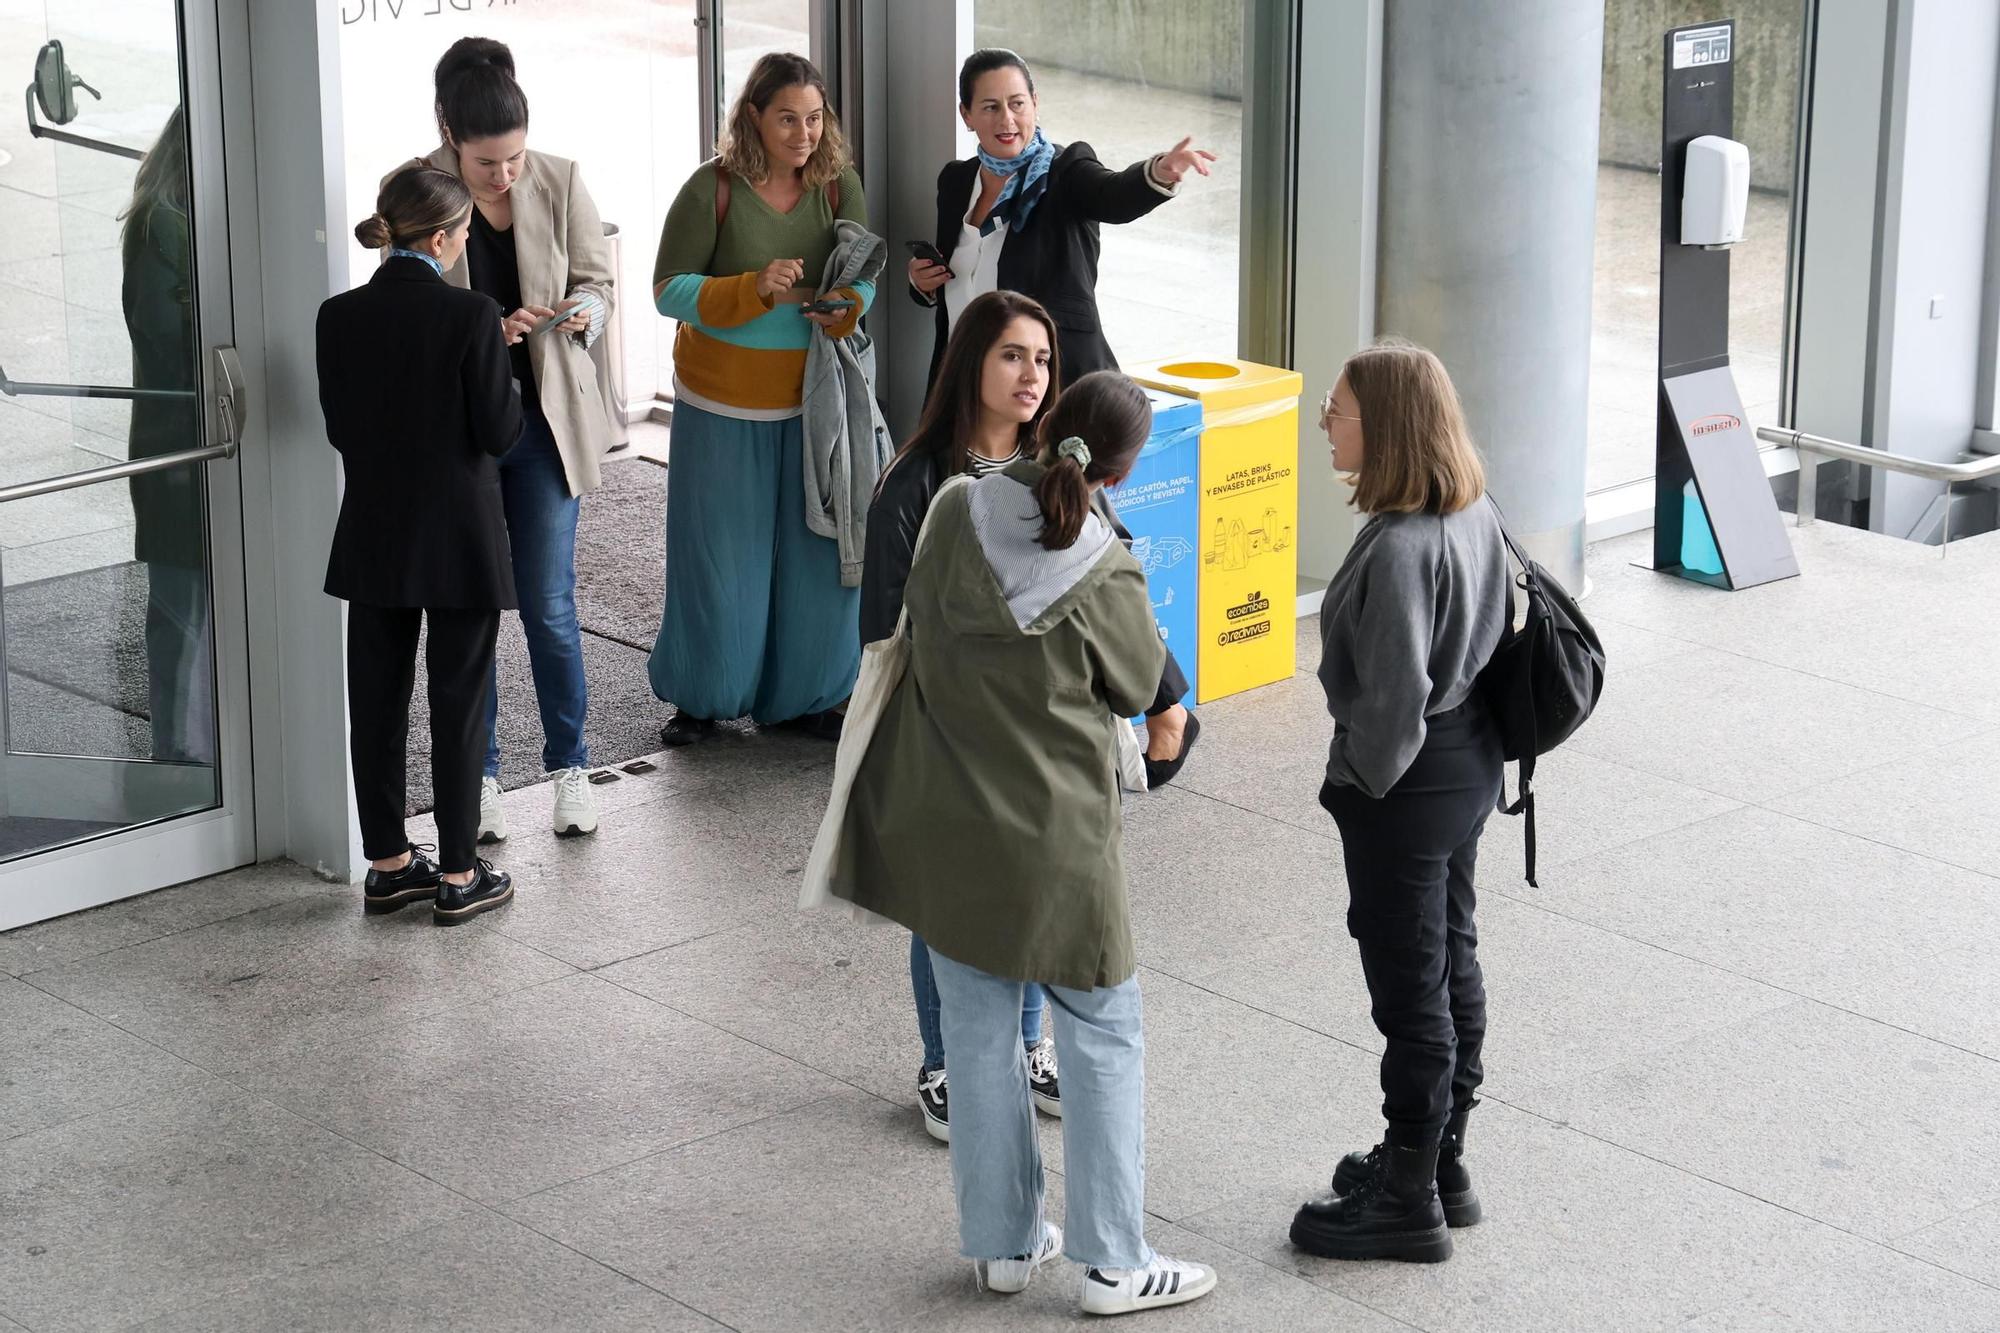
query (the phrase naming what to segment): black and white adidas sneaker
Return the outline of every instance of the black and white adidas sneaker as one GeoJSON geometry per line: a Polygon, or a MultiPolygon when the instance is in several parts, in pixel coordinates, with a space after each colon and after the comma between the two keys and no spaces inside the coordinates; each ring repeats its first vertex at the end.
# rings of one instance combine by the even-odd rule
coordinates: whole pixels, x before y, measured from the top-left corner
{"type": "Polygon", "coordinates": [[[946,1071],[941,1067],[936,1069],[920,1068],[918,1079],[918,1095],[926,1131],[937,1141],[948,1143],[950,1136],[946,1071]]]}
{"type": "Polygon", "coordinates": [[[1208,1267],[1156,1255],[1146,1267],[1129,1270],[1086,1269],[1082,1285],[1081,1309],[1085,1314],[1114,1315],[1187,1303],[1207,1294],[1216,1284],[1216,1273],[1208,1267]]]}

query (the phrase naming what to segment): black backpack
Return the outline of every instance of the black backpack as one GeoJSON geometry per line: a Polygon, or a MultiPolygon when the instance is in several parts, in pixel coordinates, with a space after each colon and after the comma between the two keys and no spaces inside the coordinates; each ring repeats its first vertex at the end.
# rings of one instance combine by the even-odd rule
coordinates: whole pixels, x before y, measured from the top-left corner
{"type": "Polygon", "coordinates": [[[1604,686],[1606,659],[1600,639],[1569,593],[1516,543],[1502,518],[1500,525],[1505,544],[1521,571],[1508,585],[1506,627],[1503,638],[1477,680],[1500,733],[1504,759],[1519,762],[1518,797],[1509,804],[1503,782],[1498,808],[1505,815],[1525,815],[1526,880],[1537,885],[1533,779],[1537,758],[1567,740],[1591,714],[1604,686]],[[1514,584],[1518,583],[1526,598],[1526,615],[1521,627],[1514,631],[1514,584]]]}

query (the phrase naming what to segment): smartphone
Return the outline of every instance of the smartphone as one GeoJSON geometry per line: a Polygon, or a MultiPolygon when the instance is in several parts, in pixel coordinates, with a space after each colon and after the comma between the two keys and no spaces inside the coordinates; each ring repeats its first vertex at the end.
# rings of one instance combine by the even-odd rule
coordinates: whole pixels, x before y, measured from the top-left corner
{"type": "Polygon", "coordinates": [[[913,257],[930,264],[948,267],[948,261],[932,242],[920,240],[906,241],[906,247],[913,257]]]}
{"type": "Polygon", "coordinates": [[[581,311],[587,308],[587,302],[579,301],[564,309],[559,309],[548,319],[529,330],[529,336],[545,333],[564,323],[581,311]]]}
{"type": "Polygon", "coordinates": [[[831,298],[817,300],[801,305],[804,314],[827,315],[841,313],[852,308],[856,302],[843,298],[831,298]]]}

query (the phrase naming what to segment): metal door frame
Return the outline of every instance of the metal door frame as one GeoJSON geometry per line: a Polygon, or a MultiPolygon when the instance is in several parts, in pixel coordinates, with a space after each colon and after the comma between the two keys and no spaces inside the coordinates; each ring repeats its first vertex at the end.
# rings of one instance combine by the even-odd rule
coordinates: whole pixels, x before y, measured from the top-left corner
{"type": "MultiPolygon", "coordinates": [[[[254,861],[256,850],[244,551],[243,484],[235,427],[215,406],[226,374],[212,349],[202,359],[206,438],[199,442],[206,469],[220,798],[218,807],[131,828],[0,864],[0,931],[231,869],[254,861]]],[[[247,139],[251,126],[248,69],[234,60],[230,79],[224,79],[222,7],[239,35],[247,19],[242,0],[185,0],[179,11],[183,101],[189,138],[200,347],[234,348],[236,288],[231,269],[232,230],[254,225],[255,212],[232,211],[225,162],[225,107],[231,144],[247,139]]],[[[94,469],[89,484],[118,484],[126,468],[94,469]]]]}

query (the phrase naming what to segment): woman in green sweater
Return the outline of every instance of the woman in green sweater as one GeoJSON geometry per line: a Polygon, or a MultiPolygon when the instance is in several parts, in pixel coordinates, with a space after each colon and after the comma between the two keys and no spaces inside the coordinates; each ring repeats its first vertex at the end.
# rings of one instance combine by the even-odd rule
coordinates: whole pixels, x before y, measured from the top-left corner
{"type": "Polygon", "coordinates": [[[669,747],[708,739],[719,720],[748,716],[763,724],[788,723],[827,737],[838,735],[838,713],[859,671],[858,589],[842,587],[838,544],[806,527],[800,411],[807,350],[814,324],[836,339],[852,334],[875,293],[870,282],[821,293],[812,289],[835,250],[838,223],[866,224],[865,200],[818,70],[802,56],[772,53],[758,61],[738,98],[715,159],[697,169],[679,192],[665,223],[654,274],[656,308],[679,323],[674,349],[674,400],[663,619],[648,667],[654,693],[678,708],[660,735],[669,747]],[[817,298],[846,304],[819,314],[803,308],[817,298]]]}

